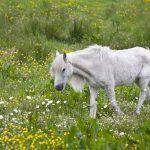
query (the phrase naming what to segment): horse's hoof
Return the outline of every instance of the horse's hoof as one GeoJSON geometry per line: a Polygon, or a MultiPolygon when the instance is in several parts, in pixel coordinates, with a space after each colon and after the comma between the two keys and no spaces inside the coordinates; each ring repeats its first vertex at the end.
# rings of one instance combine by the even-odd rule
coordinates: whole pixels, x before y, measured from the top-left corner
{"type": "Polygon", "coordinates": [[[140,115],[140,111],[135,111],[134,110],[133,115],[140,115]]]}
{"type": "Polygon", "coordinates": [[[92,119],[96,119],[96,115],[90,115],[88,116],[92,119]]]}
{"type": "Polygon", "coordinates": [[[117,115],[122,116],[125,114],[121,111],[122,112],[117,112],[117,115]]]}

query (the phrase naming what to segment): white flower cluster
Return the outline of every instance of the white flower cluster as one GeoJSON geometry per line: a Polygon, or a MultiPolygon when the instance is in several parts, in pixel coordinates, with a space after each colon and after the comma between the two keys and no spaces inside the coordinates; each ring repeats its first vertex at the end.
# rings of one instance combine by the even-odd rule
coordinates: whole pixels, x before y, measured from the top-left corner
{"type": "Polygon", "coordinates": [[[0,116],[0,120],[4,119],[4,118],[1,114],[0,116]]]}
{"type": "Polygon", "coordinates": [[[5,102],[4,101],[0,101],[0,105],[3,105],[5,102]]]}

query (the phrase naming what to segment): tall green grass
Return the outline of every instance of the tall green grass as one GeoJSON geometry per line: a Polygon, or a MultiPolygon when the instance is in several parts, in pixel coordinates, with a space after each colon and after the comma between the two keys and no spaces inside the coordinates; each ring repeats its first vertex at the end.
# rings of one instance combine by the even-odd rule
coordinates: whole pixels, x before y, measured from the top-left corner
{"type": "Polygon", "coordinates": [[[83,43],[86,45],[95,43],[110,46],[115,49],[119,49],[137,46],[149,47],[150,43],[149,42],[150,36],[149,34],[150,28],[148,20],[150,19],[149,14],[150,6],[148,2],[141,0],[113,1],[109,0],[109,1],[76,1],[72,0],[66,1],[65,0],[57,1],[49,0],[51,1],[42,0],[22,1],[12,0],[14,1],[6,0],[2,0],[0,8],[0,39],[1,48],[14,47],[18,48],[22,54],[31,55],[33,51],[39,52],[39,57],[33,54],[37,59],[45,57],[50,51],[55,51],[49,47],[44,45],[49,41],[54,40],[66,43],[69,45],[73,43],[83,43]]]}

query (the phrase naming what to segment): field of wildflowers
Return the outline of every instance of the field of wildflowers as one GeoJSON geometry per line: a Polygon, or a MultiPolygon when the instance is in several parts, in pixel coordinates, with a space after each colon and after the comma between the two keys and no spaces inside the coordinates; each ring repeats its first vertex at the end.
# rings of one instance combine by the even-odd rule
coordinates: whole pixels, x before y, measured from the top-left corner
{"type": "Polygon", "coordinates": [[[82,94],[74,92],[68,85],[65,91],[61,92],[56,91],[53,86],[53,82],[49,74],[49,70],[50,64],[55,56],[56,49],[62,52],[68,52],[83,48],[90,44],[95,43],[112,47],[110,48],[118,49],[136,46],[150,47],[150,25],[148,21],[150,18],[150,2],[147,0],[93,0],[34,0],[24,0],[20,1],[16,0],[1,0],[0,9],[0,150],[10,149],[15,150],[37,149],[41,150],[50,149],[84,149],[97,150],[101,149],[108,150],[116,149],[133,150],[139,149],[144,150],[150,149],[150,102],[146,101],[139,116],[131,115],[136,106],[138,99],[139,89],[134,85],[130,87],[120,87],[116,89],[117,101],[126,115],[124,116],[118,116],[111,110],[107,96],[103,90],[100,93],[98,100],[98,111],[96,120],[88,118],[89,108],[89,92],[86,86],[82,94]]]}

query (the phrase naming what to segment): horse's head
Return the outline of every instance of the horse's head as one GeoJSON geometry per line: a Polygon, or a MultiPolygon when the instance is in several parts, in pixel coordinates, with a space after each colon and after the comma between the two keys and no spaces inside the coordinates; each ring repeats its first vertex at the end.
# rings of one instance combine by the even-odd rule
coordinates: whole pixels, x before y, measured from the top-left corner
{"type": "Polygon", "coordinates": [[[61,91],[62,90],[64,89],[67,82],[69,80],[73,73],[73,67],[69,61],[68,60],[66,53],[62,54],[59,54],[59,52],[56,52],[56,57],[53,62],[50,70],[51,75],[54,79],[54,85],[56,89],[61,91]]]}

